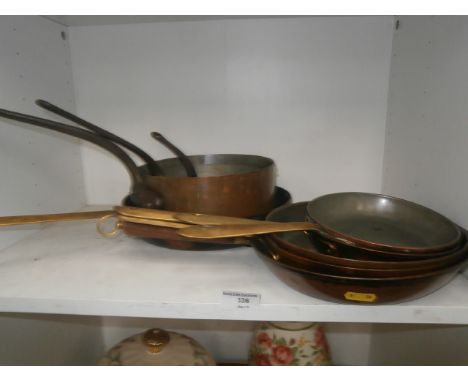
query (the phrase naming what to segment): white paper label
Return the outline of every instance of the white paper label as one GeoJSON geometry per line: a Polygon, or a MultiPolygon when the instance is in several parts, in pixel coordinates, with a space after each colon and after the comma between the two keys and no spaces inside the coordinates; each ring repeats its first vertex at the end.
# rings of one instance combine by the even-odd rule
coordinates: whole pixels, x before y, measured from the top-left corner
{"type": "Polygon", "coordinates": [[[249,293],[233,291],[222,291],[223,299],[223,303],[237,306],[237,308],[242,309],[247,309],[260,304],[261,295],[256,293],[249,293]]]}

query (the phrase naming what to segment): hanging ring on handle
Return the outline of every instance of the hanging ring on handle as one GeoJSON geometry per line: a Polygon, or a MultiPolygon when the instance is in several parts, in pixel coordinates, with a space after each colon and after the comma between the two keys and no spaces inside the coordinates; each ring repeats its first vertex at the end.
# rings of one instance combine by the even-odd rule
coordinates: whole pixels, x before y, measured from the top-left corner
{"type": "Polygon", "coordinates": [[[110,214],[102,217],[97,221],[96,228],[100,235],[107,238],[112,238],[116,236],[120,231],[122,228],[122,223],[115,214],[110,214]],[[111,219],[115,220],[111,230],[105,228],[106,223],[111,219]]]}

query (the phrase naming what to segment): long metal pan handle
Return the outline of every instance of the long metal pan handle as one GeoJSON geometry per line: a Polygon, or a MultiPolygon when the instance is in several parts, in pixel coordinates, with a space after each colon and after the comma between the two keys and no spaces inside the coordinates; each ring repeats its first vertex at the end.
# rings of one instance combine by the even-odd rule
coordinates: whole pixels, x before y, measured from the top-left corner
{"type": "Polygon", "coordinates": [[[303,231],[318,230],[319,228],[316,224],[308,222],[276,223],[272,222],[268,223],[261,222],[251,225],[243,224],[235,225],[209,226],[195,226],[177,230],[179,235],[186,237],[201,239],[216,239],[221,238],[244,237],[274,233],[296,231],[303,231]]]}
{"type": "MultiPolygon", "coordinates": [[[[179,221],[192,224],[209,226],[214,225],[247,225],[258,224],[259,220],[243,218],[235,217],[212,215],[196,213],[187,213],[175,212],[173,216],[179,221]]],[[[261,221],[262,224],[275,224],[275,222],[271,221],[261,221]]]]}
{"type": "Polygon", "coordinates": [[[162,206],[163,201],[158,193],[149,189],[146,184],[137,166],[125,151],[115,144],[95,134],[77,127],[33,116],[7,110],[0,108],[0,116],[9,119],[42,127],[76,137],[85,140],[103,148],[111,153],[121,160],[127,169],[132,179],[132,190],[136,203],[142,206],[158,207],[162,206]]]}
{"type": "Polygon", "coordinates": [[[36,224],[56,222],[97,219],[108,218],[114,218],[122,222],[129,222],[148,225],[175,228],[183,228],[188,227],[191,225],[168,218],[163,217],[160,219],[148,219],[138,214],[130,215],[123,215],[114,210],[91,211],[51,214],[26,215],[6,216],[0,216],[0,227],[36,224]]]}
{"type": "MultiPolygon", "coordinates": [[[[145,218],[146,219],[151,219],[171,221],[199,225],[208,225],[247,224],[257,224],[259,220],[225,216],[214,215],[195,213],[180,212],[164,210],[150,209],[122,206],[114,206],[114,210],[120,215],[145,218]]],[[[268,221],[261,221],[264,224],[273,224],[276,222],[268,221]]]]}
{"type": "Polygon", "coordinates": [[[174,153],[179,160],[182,164],[186,172],[188,177],[197,177],[196,171],[192,163],[184,153],[178,148],[164,137],[161,133],[157,132],[151,132],[151,136],[156,140],[161,143],[167,148],[174,153]]]}
{"type": "Polygon", "coordinates": [[[34,102],[40,107],[58,115],[88,129],[105,138],[109,139],[133,152],[143,160],[147,165],[151,175],[163,175],[163,171],[152,157],[144,151],[130,142],[120,137],[73,114],[47,101],[39,99],[34,102]]]}
{"type": "Polygon", "coordinates": [[[114,206],[113,209],[119,216],[126,216],[151,220],[159,220],[182,223],[194,225],[208,225],[249,224],[256,224],[260,222],[263,224],[275,224],[275,222],[254,220],[255,219],[249,219],[233,217],[195,213],[191,213],[163,210],[123,206],[114,206]]]}
{"type": "Polygon", "coordinates": [[[77,212],[69,213],[50,214],[34,215],[10,216],[4,216],[0,217],[0,227],[34,224],[65,221],[69,221],[84,220],[102,218],[102,217],[115,214],[115,212],[111,210],[104,210],[100,211],[77,212]]]}

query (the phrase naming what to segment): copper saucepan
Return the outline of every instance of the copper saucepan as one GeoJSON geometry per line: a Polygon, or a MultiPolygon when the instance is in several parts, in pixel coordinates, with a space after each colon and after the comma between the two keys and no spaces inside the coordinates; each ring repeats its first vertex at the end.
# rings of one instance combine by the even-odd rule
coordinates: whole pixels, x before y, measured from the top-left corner
{"type": "Polygon", "coordinates": [[[234,154],[212,154],[210,155],[192,155],[187,157],[193,165],[197,175],[196,177],[187,176],[185,168],[181,164],[179,158],[171,158],[157,161],[165,176],[152,176],[148,174],[145,167],[141,167],[142,172],[147,174],[146,179],[148,186],[159,192],[164,200],[166,209],[174,211],[198,213],[239,217],[248,217],[268,214],[274,207],[276,180],[276,168],[272,159],[256,155],[234,154]]]}
{"type": "Polygon", "coordinates": [[[186,211],[248,217],[267,213],[274,207],[272,202],[275,190],[274,165],[272,159],[251,155],[213,155],[188,157],[178,148],[158,132],[152,132],[151,136],[157,140],[174,153],[177,157],[160,161],[156,161],[142,150],[126,140],[44,100],[37,100],[36,104],[45,109],[72,121],[90,130],[98,135],[122,146],[138,155],[147,164],[140,168],[142,175],[149,183],[152,189],[162,195],[167,210],[186,211]]]}
{"type": "Polygon", "coordinates": [[[43,100],[37,100],[38,105],[84,126],[91,131],[58,122],[16,112],[0,109],[0,117],[14,120],[50,129],[91,142],[110,152],[122,161],[131,176],[132,184],[131,203],[140,207],[153,208],[160,208],[164,205],[165,209],[183,212],[196,212],[219,215],[248,217],[267,214],[274,206],[276,181],[275,165],[271,159],[255,155],[229,154],[202,155],[189,157],[196,170],[197,177],[187,176],[185,168],[181,164],[179,158],[172,158],[154,162],[160,174],[154,176],[154,167],[149,164],[138,168],[131,158],[116,143],[121,144],[130,149],[133,149],[118,137],[94,125],[43,100]]]}

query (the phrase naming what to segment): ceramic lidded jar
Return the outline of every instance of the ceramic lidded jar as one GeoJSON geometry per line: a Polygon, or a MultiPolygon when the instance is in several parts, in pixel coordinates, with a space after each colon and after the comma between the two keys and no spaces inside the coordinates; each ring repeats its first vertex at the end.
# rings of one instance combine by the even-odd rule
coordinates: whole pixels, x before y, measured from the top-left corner
{"type": "Polygon", "coordinates": [[[249,358],[249,365],[267,366],[272,365],[322,366],[331,364],[330,352],[325,334],[321,325],[316,323],[298,322],[264,322],[257,325],[255,329],[251,344],[249,358]]]}
{"type": "Polygon", "coordinates": [[[125,339],[110,349],[102,359],[98,363],[98,365],[105,366],[213,366],[217,364],[211,355],[205,348],[192,338],[182,334],[155,328],[142,333],[137,334],[125,339]]]}

